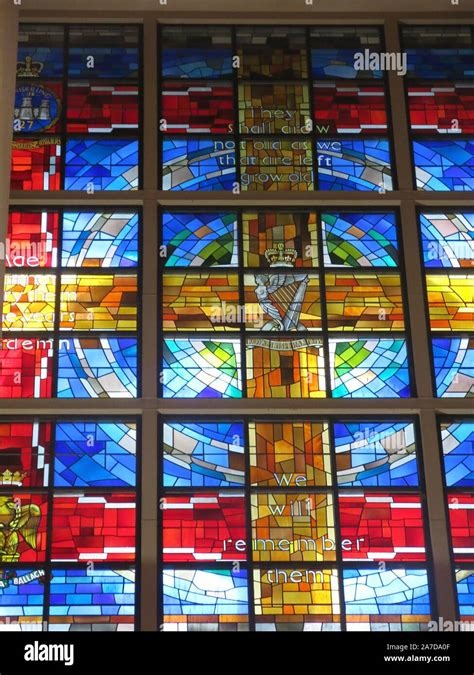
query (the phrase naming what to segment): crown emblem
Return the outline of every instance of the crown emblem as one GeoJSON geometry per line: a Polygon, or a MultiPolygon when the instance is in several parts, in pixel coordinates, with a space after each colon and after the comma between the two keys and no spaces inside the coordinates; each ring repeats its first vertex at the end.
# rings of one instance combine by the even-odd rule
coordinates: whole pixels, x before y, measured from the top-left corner
{"type": "Polygon", "coordinates": [[[23,480],[27,476],[27,472],[23,472],[16,470],[15,472],[11,472],[8,468],[2,472],[0,471],[0,486],[7,485],[11,485],[22,486],[23,480]]]}
{"type": "Polygon", "coordinates": [[[281,242],[277,244],[276,248],[267,249],[264,254],[268,262],[270,267],[279,266],[290,267],[294,267],[297,256],[297,251],[292,248],[285,248],[285,244],[281,242]]]}
{"type": "Polygon", "coordinates": [[[43,63],[37,61],[33,61],[32,56],[26,56],[24,62],[18,62],[17,67],[17,77],[39,77],[43,69],[44,65],[43,63]]]}

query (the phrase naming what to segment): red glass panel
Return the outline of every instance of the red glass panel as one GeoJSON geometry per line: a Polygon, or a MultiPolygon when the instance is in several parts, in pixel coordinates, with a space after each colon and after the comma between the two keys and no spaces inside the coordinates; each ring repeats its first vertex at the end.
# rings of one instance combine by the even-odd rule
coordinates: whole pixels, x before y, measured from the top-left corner
{"type": "Polygon", "coordinates": [[[52,362],[53,352],[52,339],[39,339],[5,338],[0,341],[0,398],[46,398],[52,396],[52,362]]]}
{"type": "Polygon", "coordinates": [[[68,89],[67,128],[68,133],[108,133],[119,130],[137,129],[139,122],[139,108],[138,87],[131,85],[113,85],[97,83],[93,84],[85,82],[71,82],[68,89]]]}
{"type": "Polygon", "coordinates": [[[409,87],[408,93],[411,128],[419,133],[447,132],[458,133],[474,133],[474,86],[441,84],[442,85],[414,86],[409,87]]]}
{"type": "Polygon", "coordinates": [[[245,560],[246,525],[245,520],[245,505],[244,496],[220,494],[199,494],[183,496],[168,496],[163,504],[163,552],[165,561],[202,561],[245,560]]]}
{"type": "Polygon", "coordinates": [[[7,486],[24,487],[46,487],[48,483],[50,464],[51,423],[33,422],[0,422],[0,485],[3,489],[7,486]]]}
{"type": "Polygon", "coordinates": [[[452,494],[448,496],[449,513],[453,551],[455,560],[459,562],[472,562],[474,558],[474,495],[458,494],[452,494]]]}
{"type": "Polygon", "coordinates": [[[53,501],[52,537],[52,561],[131,561],[135,560],[136,508],[134,495],[121,493],[103,495],[87,493],[70,494],[65,495],[55,494],[53,501]]]}
{"type": "Polygon", "coordinates": [[[59,214],[55,212],[38,211],[30,212],[13,211],[9,213],[6,257],[6,268],[29,267],[50,267],[57,264],[58,229],[59,223],[59,214]]]}
{"type": "Polygon", "coordinates": [[[342,554],[344,560],[353,560],[422,561],[426,558],[424,538],[422,507],[419,496],[410,494],[362,494],[340,495],[339,500],[342,554]]]}
{"type": "Polygon", "coordinates": [[[371,86],[359,86],[351,84],[324,84],[314,86],[314,100],[315,130],[319,133],[345,133],[364,134],[379,133],[387,129],[387,115],[384,91],[383,87],[371,86]]]}
{"type": "Polygon", "coordinates": [[[169,133],[231,133],[233,129],[234,114],[233,109],[233,90],[231,86],[219,84],[195,83],[191,84],[183,83],[166,83],[162,96],[162,130],[169,133]]]}
{"type": "Polygon", "coordinates": [[[56,137],[46,137],[38,139],[13,140],[11,172],[11,189],[24,191],[35,190],[60,190],[60,162],[61,150],[60,139],[56,137]]]}

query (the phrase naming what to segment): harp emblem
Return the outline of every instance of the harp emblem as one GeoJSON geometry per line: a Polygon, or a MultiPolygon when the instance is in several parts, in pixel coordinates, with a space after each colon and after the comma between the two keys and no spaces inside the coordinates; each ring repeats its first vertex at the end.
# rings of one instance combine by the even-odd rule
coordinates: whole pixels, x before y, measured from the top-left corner
{"type": "MultiPolygon", "coordinates": [[[[262,311],[269,319],[263,326],[262,330],[271,331],[287,331],[306,330],[299,320],[308,283],[308,275],[303,273],[275,272],[255,274],[256,287],[255,291],[259,305],[262,311]]],[[[278,243],[276,248],[272,248],[265,251],[265,256],[271,268],[294,268],[297,256],[297,250],[285,247],[284,243],[278,243]]]]}

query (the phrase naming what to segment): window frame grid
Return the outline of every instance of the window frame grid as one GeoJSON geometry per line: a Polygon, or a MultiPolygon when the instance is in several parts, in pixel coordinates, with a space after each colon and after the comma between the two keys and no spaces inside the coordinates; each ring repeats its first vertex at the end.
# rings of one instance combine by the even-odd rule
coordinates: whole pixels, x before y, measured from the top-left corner
{"type": "MultiPolygon", "coordinates": [[[[369,140],[386,140],[388,145],[392,188],[387,190],[384,185],[377,190],[364,190],[356,191],[348,189],[342,191],[356,194],[391,193],[399,190],[396,162],[389,80],[387,72],[383,71],[381,78],[368,78],[346,79],[336,77],[318,78],[312,72],[312,42],[311,29],[321,24],[304,25],[292,23],[288,24],[288,28],[300,28],[305,40],[303,49],[306,50],[306,65],[308,73],[306,78],[260,78],[239,76],[239,67],[232,67],[232,73],[228,76],[209,78],[184,78],[164,76],[162,70],[163,28],[175,25],[158,22],[158,58],[157,62],[158,76],[158,117],[160,121],[158,136],[158,190],[171,194],[176,193],[194,195],[201,190],[164,190],[163,185],[164,172],[163,149],[166,140],[187,140],[232,141],[234,145],[235,165],[235,184],[239,185],[238,194],[252,198],[253,194],[268,193],[272,196],[289,198],[296,193],[306,195],[310,199],[321,192],[319,185],[318,142],[328,140],[346,141],[369,140]],[[204,82],[229,84],[233,92],[234,113],[233,120],[234,130],[227,134],[213,133],[169,133],[160,129],[164,119],[163,100],[162,93],[166,82],[188,84],[204,82]],[[318,134],[315,130],[314,85],[321,82],[347,84],[354,86],[364,86],[377,85],[383,88],[385,105],[387,116],[387,129],[375,134],[338,133],[318,134]],[[244,189],[241,179],[244,167],[241,161],[241,143],[248,141],[263,141],[267,139],[295,141],[309,141],[312,160],[311,167],[313,178],[307,190],[288,190],[244,189]],[[273,132],[245,133],[240,131],[239,113],[240,109],[239,85],[252,84],[266,84],[270,85],[279,83],[306,86],[309,96],[309,111],[312,128],[311,132],[286,134],[281,132],[273,132]]],[[[207,24],[215,28],[223,28],[229,31],[234,59],[237,55],[237,32],[239,28],[279,28],[278,24],[258,24],[233,22],[229,24],[213,23],[207,24]]],[[[380,43],[376,50],[386,51],[384,24],[369,24],[356,25],[359,29],[374,28],[378,31],[380,43]]],[[[232,194],[232,190],[220,189],[209,191],[224,195],[232,194]]],[[[325,29],[340,28],[345,23],[324,25],[325,29]]],[[[298,170],[297,166],[293,165],[294,171],[298,170]]],[[[305,170],[301,164],[299,171],[305,170]]]]}
{"type": "MultiPolygon", "coordinates": [[[[45,571],[45,586],[43,598],[43,611],[41,633],[46,625],[49,629],[51,615],[50,610],[51,582],[53,569],[78,570],[90,569],[91,562],[94,569],[126,569],[135,571],[134,613],[131,631],[140,631],[142,615],[141,609],[142,547],[142,510],[141,493],[142,471],[142,425],[141,416],[128,413],[124,415],[110,414],[104,411],[98,414],[74,414],[41,413],[33,415],[17,414],[13,411],[10,415],[0,414],[0,423],[51,423],[50,458],[50,468],[47,487],[17,487],[12,490],[0,484],[0,496],[12,492],[44,495],[48,505],[45,535],[46,541],[44,562],[27,562],[5,563],[2,567],[19,571],[29,569],[45,571]],[[53,539],[52,532],[54,496],[64,494],[70,494],[83,491],[85,494],[98,493],[105,495],[115,492],[123,492],[131,495],[135,502],[135,562],[101,561],[67,561],[55,562],[51,560],[51,554],[53,539]],[[70,423],[73,422],[87,422],[100,423],[107,422],[132,423],[136,425],[136,487],[95,487],[85,486],[76,488],[64,486],[55,487],[56,432],[58,423],[70,423]]],[[[95,615],[86,615],[93,623],[95,615]]],[[[71,626],[77,625],[71,622],[71,626]]]]}
{"type": "MultiPolygon", "coordinates": [[[[434,560],[429,529],[429,519],[420,428],[417,415],[389,414],[357,415],[342,413],[301,413],[297,416],[274,414],[237,415],[201,414],[195,416],[167,413],[159,414],[158,472],[158,547],[157,551],[159,587],[158,608],[158,622],[162,629],[166,626],[163,601],[163,572],[168,569],[195,569],[228,570],[236,567],[247,571],[248,609],[248,632],[255,632],[256,620],[254,597],[254,571],[260,569],[337,570],[340,628],[338,632],[347,632],[346,606],[344,594],[343,571],[351,569],[370,569],[382,571],[389,569],[425,570],[427,574],[428,589],[431,612],[430,620],[435,621],[439,619],[433,567],[434,560]],[[425,546],[425,561],[396,561],[344,560],[341,545],[339,498],[341,494],[348,495],[358,492],[373,495],[386,493],[419,496],[425,546]],[[254,561],[253,549],[251,497],[256,494],[313,494],[331,494],[334,520],[335,557],[333,561],[254,561]],[[219,562],[184,561],[178,562],[165,561],[163,554],[164,519],[163,514],[167,496],[233,493],[243,493],[245,508],[246,545],[244,561],[223,560],[219,562]],[[419,486],[385,487],[341,487],[337,482],[334,436],[334,422],[374,422],[386,422],[406,421],[414,425],[416,449],[416,462],[419,486]],[[244,430],[244,448],[245,466],[244,483],[242,487],[201,486],[165,487],[163,483],[165,454],[163,432],[165,424],[175,422],[191,423],[218,422],[220,418],[224,422],[241,422],[244,430]],[[250,475],[250,448],[248,436],[250,423],[263,423],[294,422],[326,422],[329,436],[329,457],[331,468],[331,483],[325,486],[274,486],[258,487],[252,486],[250,475]]],[[[270,622],[274,615],[269,615],[270,622]]],[[[319,636],[325,631],[318,631],[319,636]]]]}

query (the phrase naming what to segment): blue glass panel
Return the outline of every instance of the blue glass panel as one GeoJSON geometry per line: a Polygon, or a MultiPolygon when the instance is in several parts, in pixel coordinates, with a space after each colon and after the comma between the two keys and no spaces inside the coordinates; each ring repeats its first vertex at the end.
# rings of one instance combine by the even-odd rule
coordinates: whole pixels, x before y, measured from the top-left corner
{"type": "Polygon", "coordinates": [[[163,571],[163,582],[164,596],[163,603],[165,616],[172,615],[246,615],[248,610],[247,571],[215,570],[176,570],[168,569],[163,571]]]}
{"type": "Polygon", "coordinates": [[[345,602],[348,619],[354,615],[362,618],[368,615],[373,615],[386,618],[388,624],[380,623],[372,625],[372,630],[406,630],[421,629],[420,625],[410,628],[411,623],[408,617],[413,616],[415,622],[425,623],[431,612],[429,594],[428,579],[426,570],[397,568],[383,571],[375,569],[343,569],[343,578],[345,602]],[[399,625],[393,626],[390,617],[399,617],[399,625]],[[420,617],[426,617],[423,622],[420,617]]]}
{"type": "Polygon", "coordinates": [[[394,267],[398,266],[398,249],[395,213],[322,213],[321,217],[324,247],[324,262],[327,267],[343,265],[351,267],[369,267],[373,266],[394,267]]]}
{"type": "Polygon", "coordinates": [[[413,142],[413,149],[416,175],[417,189],[431,191],[474,191],[474,140],[420,140],[413,142]]]}
{"type": "Polygon", "coordinates": [[[0,568],[0,624],[11,623],[10,630],[33,631],[42,630],[43,609],[45,581],[45,574],[43,570],[14,569],[0,568]]]}
{"type": "Polygon", "coordinates": [[[235,145],[234,141],[208,140],[177,140],[165,139],[163,143],[163,189],[176,191],[181,190],[203,191],[226,190],[231,190],[236,179],[235,156],[235,145]]]}
{"type": "Polygon", "coordinates": [[[459,610],[461,621],[465,616],[474,617],[474,570],[456,570],[456,583],[458,598],[459,610]]]}
{"type": "Polygon", "coordinates": [[[135,398],[137,394],[137,340],[133,338],[78,338],[74,339],[61,339],[58,360],[58,398],[135,398]]]}
{"type": "Polygon", "coordinates": [[[135,610],[135,570],[97,569],[53,569],[51,585],[49,631],[113,631],[133,630],[135,610]]]}
{"type": "Polygon", "coordinates": [[[138,231],[139,217],[137,213],[123,212],[65,212],[63,218],[62,259],[62,265],[66,267],[136,267],[138,263],[138,231]]]}
{"type": "Polygon", "coordinates": [[[138,190],[139,171],[138,162],[138,141],[114,139],[105,139],[103,140],[69,140],[66,144],[65,175],[65,190],[88,190],[93,184],[94,190],[138,190]]]}
{"type": "Polygon", "coordinates": [[[447,79],[451,80],[474,77],[474,49],[468,48],[431,48],[407,49],[407,76],[425,79],[447,79]]]}
{"type": "Polygon", "coordinates": [[[226,26],[216,26],[208,25],[183,27],[179,26],[168,25],[162,27],[160,39],[162,45],[161,64],[163,77],[184,78],[215,78],[233,74],[232,62],[233,54],[231,29],[226,26]]]}
{"type": "Polygon", "coordinates": [[[313,49],[311,53],[312,71],[314,78],[338,78],[345,79],[368,78],[382,78],[383,74],[380,69],[356,68],[356,54],[361,54],[361,48],[355,48],[351,49],[343,48],[328,48],[324,49],[313,49]]]}
{"type": "Polygon", "coordinates": [[[437,338],[432,341],[436,391],[437,397],[454,397],[461,398],[474,396],[474,338],[437,338]]]}
{"type": "Polygon", "coordinates": [[[189,78],[214,78],[232,74],[232,50],[229,48],[222,48],[218,49],[212,48],[164,48],[162,54],[162,72],[164,77],[189,78]]]}
{"type": "Polygon", "coordinates": [[[474,420],[461,422],[445,423],[441,423],[441,431],[445,473],[446,477],[446,483],[448,487],[474,487],[474,420]]]}
{"type": "Polygon", "coordinates": [[[134,78],[138,77],[139,67],[139,51],[137,47],[122,48],[120,47],[99,47],[90,45],[86,47],[71,47],[69,51],[69,59],[68,72],[70,77],[105,78],[134,78]],[[93,67],[90,66],[91,62],[93,67]]]}
{"type": "Polygon", "coordinates": [[[59,487],[120,487],[124,486],[132,487],[136,486],[136,423],[102,422],[58,422],[56,426],[55,465],[54,486],[59,487]]]}
{"type": "Polygon", "coordinates": [[[18,63],[17,67],[21,71],[17,74],[19,78],[39,77],[44,78],[50,77],[55,78],[61,77],[63,73],[63,49],[59,47],[34,46],[28,47],[22,47],[20,46],[18,50],[18,63]]]}
{"type": "Polygon", "coordinates": [[[331,339],[329,343],[332,393],[334,398],[397,398],[410,396],[409,375],[407,352],[405,339],[387,339],[363,339],[357,340],[331,339]]]}
{"type": "Polygon", "coordinates": [[[332,140],[316,141],[319,184],[319,190],[340,190],[385,191],[393,189],[391,170],[390,148],[388,140],[382,139],[370,139],[366,140],[332,140]]]}
{"type": "Polygon", "coordinates": [[[418,486],[415,433],[413,422],[400,422],[351,422],[334,424],[335,447],[337,468],[337,480],[339,485],[347,487],[371,486],[369,487],[404,486],[418,486]]]}
{"type": "Polygon", "coordinates": [[[166,339],[164,343],[163,358],[163,398],[240,398],[242,394],[241,371],[241,353],[239,340],[225,339],[220,340],[196,339],[166,339]]]}
{"type": "Polygon", "coordinates": [[[244,480],[244,466],[243,427],[242,423],[218,422],[203,422],[199,423],[179,422],[164,423],[163,432],[164,460],[163,465],[163,484],[167,487],[177,487],[189,486],[204,487],[208,486],[219,487],[243,486],[244,480]]]}
{"type": "Polygon", "coordinates": [[[183,266],[237,266],[237,215],[233,213],[184,213],[168,212],[163,214],[163,237],[162,242],[166,249],[166,267],[183,266]]]}
{"type": "Polygon", "coordinates": [[[474,266],[474,213],[457,213],[441,212],[434,214],[430,213],[420,214],[422,245],[424,262],[426,267],[445,268],[457,268],[474,266]]]}

